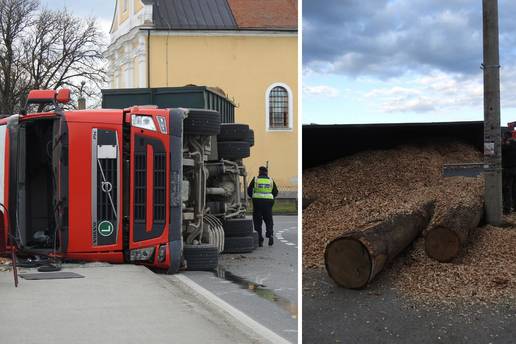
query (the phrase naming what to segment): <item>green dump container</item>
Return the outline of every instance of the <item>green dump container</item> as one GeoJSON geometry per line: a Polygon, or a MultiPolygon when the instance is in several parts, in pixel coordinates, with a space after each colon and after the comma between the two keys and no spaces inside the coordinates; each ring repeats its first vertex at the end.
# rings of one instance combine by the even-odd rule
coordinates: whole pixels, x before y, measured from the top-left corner
{"type": "Polygon", "coordinates": [[[179,107],[190,108],[201,108],[219,111],[223,123],[234,123],[235,104],[224,95],[223,91],[213,88],[202,86],[186,86],[184,87],[146,88],[116,89],[106,89],[102,90],[102,108],[120,109],[127,108],[136,105],[156,105],[160,108],[175,108],[179,107]]]}

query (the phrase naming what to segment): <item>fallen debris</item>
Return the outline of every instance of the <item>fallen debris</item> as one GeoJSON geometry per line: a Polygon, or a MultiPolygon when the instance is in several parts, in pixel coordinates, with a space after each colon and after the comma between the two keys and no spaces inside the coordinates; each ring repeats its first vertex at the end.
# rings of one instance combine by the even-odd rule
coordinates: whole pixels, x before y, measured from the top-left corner
{"type": "MultiPolygon", "coordinates": [[[[362,152],[333,162],[327,165],[306,170],[303,174],[303,196],[314,200],[303,212],[303,267],[308,268],[324,267],[324,248],[329,241],[345,233],[378,221],[382,221],[405,209],[409,209],[419,202],[435,202],[434,216],[429,228],[436,227],[459,204],[474,204],[483,187],[483,178],[442,177],[443,163],[461,163],[482,161],[482,154],[470,146],[452,141],[418,146],[406,146],[391,150],[362,152]]],[[[395,264],[402,264],[400,269],[387,269],[387,274],[391,275],[402,293],[420,298],[433,295],[441,295],[443,299],[462,299],[466,289],[470,291],[470,301],[477,302],[484,300],[515,297],[516,265],[514,254],[502,248],[496,255],[486,255],[485,252],[497,252],[496,246],[502,242],[514,251],[516,229],[488,228],[471,230],[466,248],[451,264],[444,264],[428,257],[424,250],[424,238],[418,239],[415,245],[404,254],[402,259],[395,260],[395,264]],[[471,268],[477,274],[492,277],[477,278],[473,277],[471,268]],[[482,252],[477,249],[479,245],[491,248],[482,252]],[[497,234],[478,237],[483,231],[497,234]],[[469,261],[473,264],[464,266],[469,261]]]]}
{"type": "Polygon", "coordinates": [[[10,271],[11,269],[11,260],[7,258],[4,258],[0,257],[0,272],[10,271]]]}
{"type": "Polygon", "coordinates": [[[480,188],[468,189],[468,195],[463,195],[459,197],[449,194],[449,190],[443,190],[441,195],[437,198],[441,200],[433,216],[432,221],[425,232],[425,250],[428,256],[442,262],[448,262],[457,257],[461,252],[462,247],[466,244],[468,237],[470,231],[478,226],[483,213],[483,190],[480,188]]]}
{"type": "Polygon", "coordinates": [[[419,205],[409,212],[396,214],[384,221],[377,222],[359,230],[346,233],[336,238],[327,244],[325,251],[325,263],[328,273],[333,280],[340,285],[347,288],[362,288],[372,281],[377,274],[382,271],[385,265],[393,259],[419,236],[430,220],[433,210],[432,202],[419,205]]]}
{"type": "Polygon", "coordinates": [[[471,231],[469,241],[462,254],[451,263],[441,263],[428,257],[425,253],[423,239],[421,238],[414,244],[414,248],[402,259],[396,262],[390,272],[395,288],[414,301],[431,305],[438,303],[451,305],[458,304],[486,304],[500,302],[506,302],[513,305],[516,303],[516,255],[514,254],[516,245],[516,227],[502,228],[490,226],[485,226],[471,231]]]}

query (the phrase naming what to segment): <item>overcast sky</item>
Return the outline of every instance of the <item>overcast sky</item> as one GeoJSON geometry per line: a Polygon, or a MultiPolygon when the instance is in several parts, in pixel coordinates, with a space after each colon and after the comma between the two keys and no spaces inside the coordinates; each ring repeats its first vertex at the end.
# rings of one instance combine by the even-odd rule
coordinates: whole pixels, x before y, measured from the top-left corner
{"type": "Polygon", "coordinates": [[[58,9],[67,8],[69,11],[78,16],[88,17],[93,16],[98,19],[99,25],[106,34],[109,34],[109,30],[111,26],[112,19],[114,14],[115,0],[40,0],[41,4],[51,9],[58,9]]]}
{"type": "MultiPolygon", "coordinates": [[[[483,89],[481,64],[482,60],[482,0],[303,0],[303,7],[303,123],[366,123],[483,120],[483,89]]],[[[500,26],[502,97],[502,124],[516,119],[516,0],[499,0],[500,26]]]]}

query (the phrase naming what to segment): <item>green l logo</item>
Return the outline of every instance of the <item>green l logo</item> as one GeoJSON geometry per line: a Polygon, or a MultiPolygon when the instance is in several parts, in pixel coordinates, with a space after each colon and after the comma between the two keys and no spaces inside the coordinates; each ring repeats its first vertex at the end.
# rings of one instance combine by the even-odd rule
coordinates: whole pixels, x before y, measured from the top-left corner
{"type": "Polygon", "coordinates": [[[114,227],[112,223],[108,221],[103,221],[99,223],[98,227],[98,231],[101,235],[106,237],[111,235],[113,233],[114,229],[114,227]]]}

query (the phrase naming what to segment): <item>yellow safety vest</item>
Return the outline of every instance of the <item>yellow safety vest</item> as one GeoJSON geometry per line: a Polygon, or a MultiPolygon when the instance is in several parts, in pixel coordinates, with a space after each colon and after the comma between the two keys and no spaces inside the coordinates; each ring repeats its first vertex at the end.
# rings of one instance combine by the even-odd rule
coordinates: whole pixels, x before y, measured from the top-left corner
{"type": "Polygon", "coordinates": [[[255,180],[252,197],[254,199],[268,199],[273,200],[274,198],[273,193],[272,195],[273,187],[273,182],[272,178],[264,177],[256,177],[255,180]]]}

